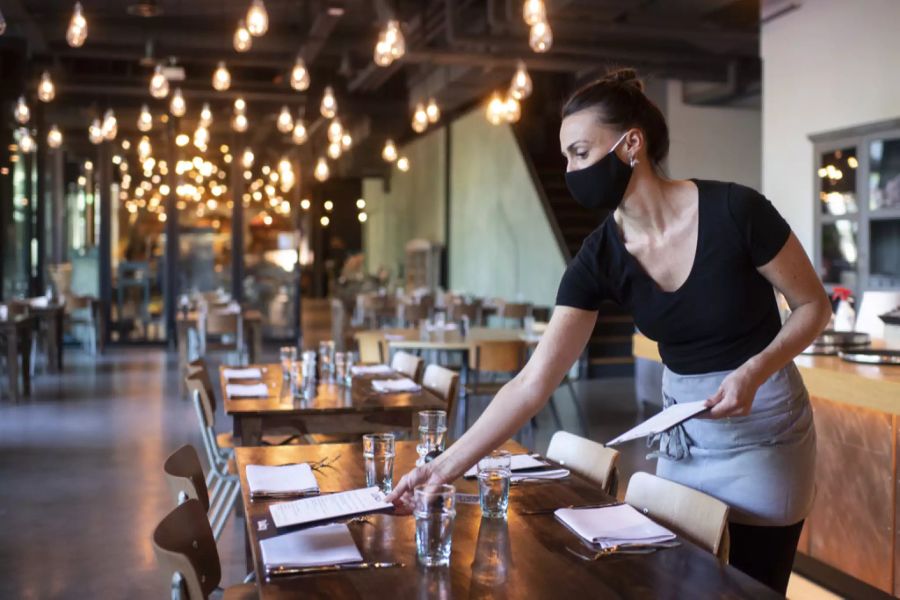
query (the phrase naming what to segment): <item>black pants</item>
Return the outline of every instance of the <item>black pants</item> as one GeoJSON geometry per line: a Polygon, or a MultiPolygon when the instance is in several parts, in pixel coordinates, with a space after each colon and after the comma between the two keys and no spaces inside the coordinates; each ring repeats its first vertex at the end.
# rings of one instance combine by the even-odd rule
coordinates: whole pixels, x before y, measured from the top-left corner
{"type": "Polygon", "coordinates": [[[730,545],[729,561],[731,565],[785,596],[803,523],[801,521],[791,526],[755,526],[729,523],[730,545]]]}

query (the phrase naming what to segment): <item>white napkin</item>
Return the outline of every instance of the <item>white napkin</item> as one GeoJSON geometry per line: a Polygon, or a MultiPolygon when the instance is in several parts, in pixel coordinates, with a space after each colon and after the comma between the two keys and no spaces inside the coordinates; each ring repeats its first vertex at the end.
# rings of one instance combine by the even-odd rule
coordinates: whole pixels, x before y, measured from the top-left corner
{"type": "Polygon", "coordinates": [[[373,380],[372,385],[375,390],[380,393],[415,392],[421,390],[420,386],[410,379],[406,378],[401,379],[385,380],[373,380]]]}
{"type": "Polygon", "coordinates": [[[246,468],[246,474],[251,496],[258,495],[278,495],[295,494],[299,495],[319,492],[318,484],[310,465],[305,463],[291,465],[269,466],[249,464],[246,468]]]}
{"type": "MultiPolygon", "coordinates": [[[[549,467],[548,463],[542,461],[528,454],[515,454],[510,456],[510,471],[518,471],[526,469],[538,469],[544,467],[549,467]]],[[[477,465],[475,465],[465,472],[464,477],[470,478],[477,476],[477,465]]]]}
{"type": "Polygon", "coordinates": [[[8,307],[5,305],[0,305],[0,320],[4,321],[8,319],[8,307]]]}
{"type": "Polygon", "coordinates": [[[666,542],[676,538],[672,532],[654,522],[628,504],[590,509],[559,509],[553,514],[571,530],[588,542],[605,548],[617,545],[666,542]]]}
{"type": "Polygon", "coordinates": [[[282,567],[307,567],[359,562],[363,559],[346,524],[329,524],[273,537],[260,542],[263,562],[267,569],[282,567]]]}
{"type": "Polygon", "coordinates": [[[268,397],[269,393],[268,387],[263,383],[258,383],[254,384],[226,384],[226,394],[230,397],[261,398],[268,397]]]}
{"type": "Polygon", "coordinates": [[[241,379],[261,379],[262,373],[260,368],[253,367],[251,368],[227,368],[223,369],[223,375],[226,380],[241,379]]]}
{"type": "Polygon", "coordinates": [[[407,338],[404,336],[400,334],[396,334],[386,333],[385,335],[384,333],[384,338],[388,341],[403,341],[407,338]]]}
{"type": "Polygon", "coordinates": [[[47,308],[49,305],[49,298],[42,296],[31,298],[27,301],[31,307],[38,308],[47,308]]]}
{"type": "Polygon", "coordinates": [[[390,375],[394,373],[394,369],[387,365],[356,365],[351,368],[352,375],[390,375]]]}

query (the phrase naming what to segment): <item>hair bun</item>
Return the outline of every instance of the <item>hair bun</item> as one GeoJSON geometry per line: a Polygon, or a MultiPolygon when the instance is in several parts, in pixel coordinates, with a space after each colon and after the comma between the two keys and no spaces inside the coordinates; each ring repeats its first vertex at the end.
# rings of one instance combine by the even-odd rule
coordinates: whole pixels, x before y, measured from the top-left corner
{"type": "Polygon", "coordinates": [[[642,82],[638,78],[637,72],[633,69],[627,68],[623,68],[608,72],[603,78],[602,81],[610,84],[616,84],[624,86],[633,87],[640,91],[643,91],[644,87],[642,82]]]}

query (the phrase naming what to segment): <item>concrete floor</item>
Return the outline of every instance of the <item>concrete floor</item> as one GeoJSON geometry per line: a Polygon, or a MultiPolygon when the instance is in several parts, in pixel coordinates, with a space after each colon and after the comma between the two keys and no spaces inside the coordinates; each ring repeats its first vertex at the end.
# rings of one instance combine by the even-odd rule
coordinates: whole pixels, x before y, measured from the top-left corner
{"type": "MultiPolygon", "coordinates": [[[[75,349],[67,349],[64,375],[38,374],[31,398],[15,406],[6,397],[0,399],[0,562],[0,599],[124,599],[168,597],[168,583],[158,571],[149,539],[154,526],[173,507],[161,468],[167,454],[186,442],[201,448],[193,406],[180,396],[175,355],[156,348],[113,348],[103,357],[91,358],[75,349]]],[[[607,379],[575,383],[588,417],[591,438],[606,441],[637,422],[631,379],[607,379]]],[[[219,544],[224,586],[238,583],[244,575],[242,520],[232,517],[219,544]]],[[[623,447],[621,490],[634,470],[653,470],[642,442],[633,442],[623,447]]],[[[543,453],[556,427],[548,410],[539,414],[533,449],[543,453]]],[[[559,391],[558,404],[565,429],[580,433],[567,391],[559,391]]],[[[221,413],[217,419],[220,430],[231,425],[221,413]]],[[[480,413],[482,403],[473,400],[473,412],[480,413]]]]}

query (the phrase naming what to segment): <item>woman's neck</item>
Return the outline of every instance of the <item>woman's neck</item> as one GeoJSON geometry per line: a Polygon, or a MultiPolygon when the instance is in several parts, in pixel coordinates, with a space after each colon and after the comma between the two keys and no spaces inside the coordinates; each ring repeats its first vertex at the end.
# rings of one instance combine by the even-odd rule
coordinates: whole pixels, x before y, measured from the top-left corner
{"type": "Polygon", "coordinates": [[[616,210],[618,221],[621,227],[644,232],[650,234],[662,234],[678,217],[680,210],[680,195],[675,192],[681,182],[666,179],[660,176],[647,165],[641,165],[635,169],[622,202],[616,210]]]}

